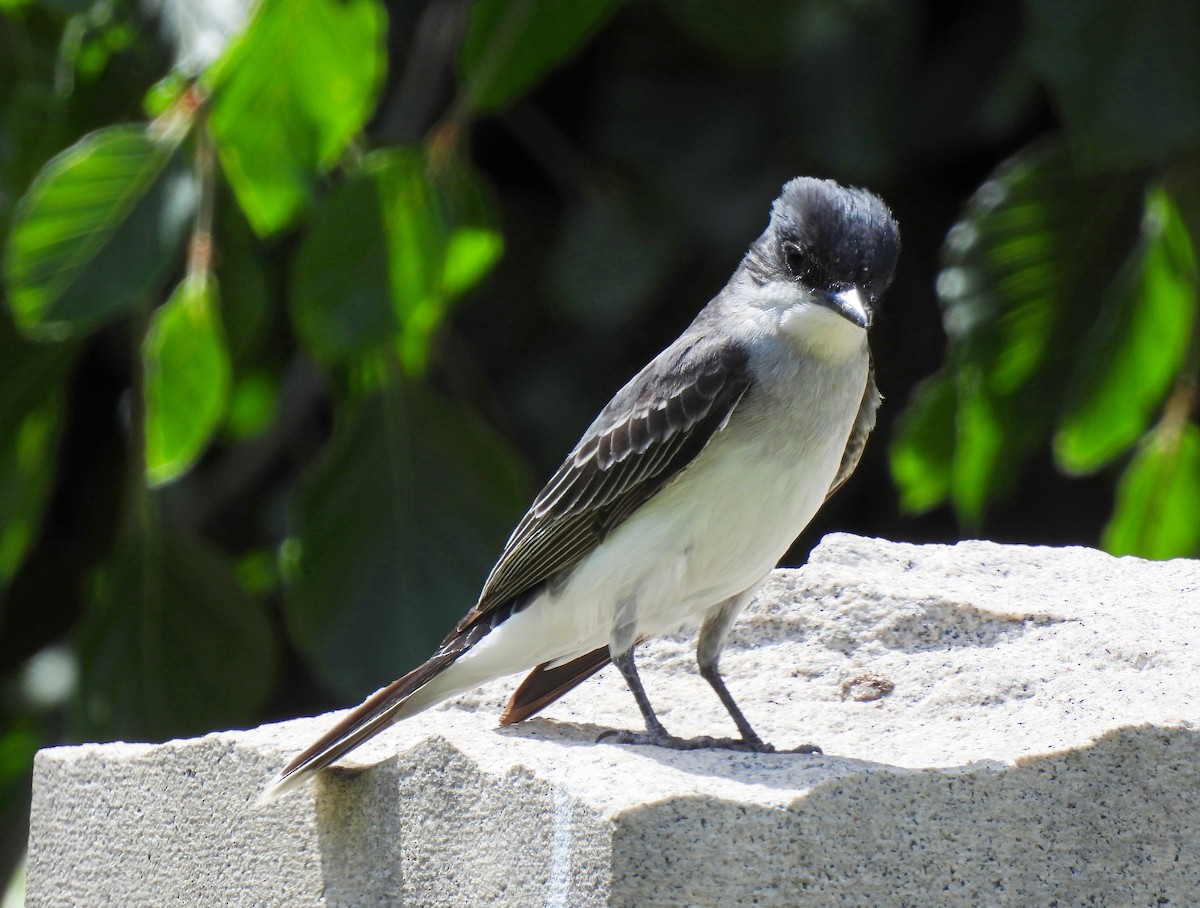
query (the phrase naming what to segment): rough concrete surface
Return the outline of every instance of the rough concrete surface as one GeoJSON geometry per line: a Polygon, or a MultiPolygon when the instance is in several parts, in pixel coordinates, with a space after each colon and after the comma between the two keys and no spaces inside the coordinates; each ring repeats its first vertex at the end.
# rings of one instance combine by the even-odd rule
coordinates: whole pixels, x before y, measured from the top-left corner
{"type": "MultiPolygon", "coordinates": [[[[333,721],[331,715],[159,745],[90,745],[46,750],[37,756],[28,878],[28,906],[158,905],[663,906],[1200,906],[1200,561],[1152,563],[1080,549],[1027,548],[972,541],[954,546],[914,546],[840,535],[827,538],[800,571],[780,571],[736,628],[722,666],[751,723],[780,749],[818,742],[826,755],[681,752],[594,743],[604,728],[639,726],[632,699],[611,667],[532,721],[500,730],[495,719],[517,679],[500,682],[396,726],[303,790],[264,807],[253,806],[261,787],[281,764],[333,721]]],[[[730,721],[693,667],[693,640],[683,636],[646,646],[641,661],[648,692],[668,729],[678,734],[731,734],[730,721]]]]}

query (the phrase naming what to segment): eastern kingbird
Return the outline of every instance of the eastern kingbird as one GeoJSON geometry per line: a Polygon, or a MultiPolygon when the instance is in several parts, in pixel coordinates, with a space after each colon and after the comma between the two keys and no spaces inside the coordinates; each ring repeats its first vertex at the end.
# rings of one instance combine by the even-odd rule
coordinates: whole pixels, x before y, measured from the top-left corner
{"type": "Polygon", "coordinates": [[[477,602],[425,663],[376,693],[285,767],[263,793],[269,798],[292,788],[393,723],[495,678],[533,668],[499,718],[502,725],[519,722],[561,696],[612,661],[621,672],[645,720],[645,732],[609,732],[610,741],[680,748],[719,747],[770,752],[742,714],[718,672],[719,655],[731,624],[818,509],[855,469],[879,405],[867,335],[879,299],[892,280],[899,250],[899,230],[887,206],[873,194],[825,180],[798,178],[788,182],[773,205],[768,227],[751,247],[729,281],[679,338],[636,375],[600,413],[513,531],[477,602]],[[699,623],[697,665],[737,725],[740,739],[679,739],[666,731],[652,709],[635,667],[634,650],[646,639],[699,623]]]}

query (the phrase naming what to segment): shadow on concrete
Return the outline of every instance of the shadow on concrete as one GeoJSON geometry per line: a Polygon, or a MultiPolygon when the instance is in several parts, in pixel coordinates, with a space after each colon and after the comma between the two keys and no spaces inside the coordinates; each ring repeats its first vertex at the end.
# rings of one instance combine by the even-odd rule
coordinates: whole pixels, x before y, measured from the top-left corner
{"type": "MultiPolygon", "coordinates": [[[[612,905],[647,905],[664,872],[696,893],[738,892],[736,904],[803,907],[808,906],[1187,906],[1200,904],[1200,734],[1191,729],[1143,726],[1118,729],[1078,749],[1024,759],[1014,765],[976,764],[950,769],[904,769],[840,760],[845,769],[798,793],[787,809],[685,796],[644,806],[619,822],[614,840],[612,905]],[[695,847],[699,836],[724,843],[719,861],[710,850],[695,847]]],[[[805,770],[795,766],[776,779],[803,781],[805,770]]]]}

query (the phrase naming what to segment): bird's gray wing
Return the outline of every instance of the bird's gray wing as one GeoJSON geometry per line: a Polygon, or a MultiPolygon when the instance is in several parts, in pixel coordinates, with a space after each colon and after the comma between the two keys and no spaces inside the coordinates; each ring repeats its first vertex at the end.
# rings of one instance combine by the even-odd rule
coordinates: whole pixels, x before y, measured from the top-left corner
{"type": "Polygon", "coordinates": [[[826,495],[826,501],[840,488],[855,470],[859,462],[868,437],[875,425],[877,411],[882,399],[874,379],[873,363],[869,363],[868,376],[863,396],[835,477],[826,495]]]}
{"type": "Polygon", "coordinates": [[[577,563],[623,521],[683,470],[725,424],[750,384],[746,350],[734,345],[714,343],[684,335],[639,373],[602,411],[573,451],[546,484],[512,534],[486,582],[478,604],[463,619],[447,641],[473,628],[485,633],[491,624],[508,617],[517,599],[577,563]]]}

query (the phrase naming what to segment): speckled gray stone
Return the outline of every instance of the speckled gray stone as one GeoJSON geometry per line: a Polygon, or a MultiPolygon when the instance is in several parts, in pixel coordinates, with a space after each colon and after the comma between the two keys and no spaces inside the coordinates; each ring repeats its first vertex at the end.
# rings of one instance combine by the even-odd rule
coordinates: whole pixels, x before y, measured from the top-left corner
{"type": "MultiPolygon", "coordinates": [[[[331,723],[331,715],[160,745],[94,745],[46,750],[37,757],[27,896],[29,907],[106,905],[757,906],[1200,906],[1200,561],[1151,563],[1080,549],[1027,548],[972,542],[951,546],[912,546],[840,535],[827,538],[801,571],[781,571],[736,628],[722,667],[754,727],[781,748],[818,742],[825,756],[677,752],[593,743],[604,727],[638,727],[637,711],[615,672],[607,669],[538,718],[505,730],[494,723],[516,679],[500,682],[392,728],[307,788],[265,807],[253,806],[261,786],[288,757],[331,723]]],[[[667,727],[678,734],[730,734],[730,721],[694,669],[692,640],[681,636],[647,646],[640,661],[649,693],[667,727]]]]}

